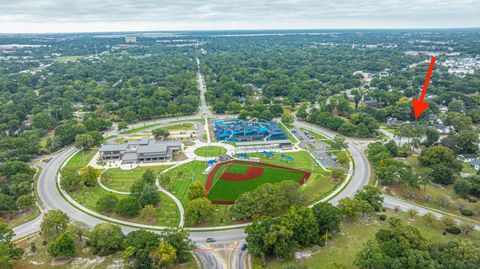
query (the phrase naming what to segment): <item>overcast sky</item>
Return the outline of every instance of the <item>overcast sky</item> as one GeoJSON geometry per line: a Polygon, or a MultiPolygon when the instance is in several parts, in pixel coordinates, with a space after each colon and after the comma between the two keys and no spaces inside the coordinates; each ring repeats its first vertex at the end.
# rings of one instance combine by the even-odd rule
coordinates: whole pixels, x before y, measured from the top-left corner
{"type": "Polygon", "coordinates": [[[241,0],[93,0],[0,0],[0,32],[78,32],[165,30],[254,29],[361,28],[393,28],[480,27],[480,0],[241,0]]]}

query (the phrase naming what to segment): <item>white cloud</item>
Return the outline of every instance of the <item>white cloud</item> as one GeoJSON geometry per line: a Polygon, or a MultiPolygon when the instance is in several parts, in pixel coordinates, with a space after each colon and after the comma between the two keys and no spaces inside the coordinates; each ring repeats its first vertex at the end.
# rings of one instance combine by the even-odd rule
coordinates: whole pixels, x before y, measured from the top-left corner
{"type": "Polygon", "coordinates": [[[454,27],[480,27],[480,0],[402,0],[332,0],[328,1],[322,0],[199,0],[152,0],[146,1],[126,0],[1,0],[0,32],[50,32],[152,30],[221,29],[308,28],[343,28],[454,27]]]}

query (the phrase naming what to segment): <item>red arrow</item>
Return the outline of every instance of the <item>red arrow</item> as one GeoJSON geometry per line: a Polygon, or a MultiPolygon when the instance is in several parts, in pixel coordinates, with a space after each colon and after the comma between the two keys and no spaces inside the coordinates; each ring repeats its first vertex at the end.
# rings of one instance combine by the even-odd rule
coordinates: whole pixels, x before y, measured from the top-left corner
{"type": "Polygon", "coordinates": [[[430,80],[431,75],[434,67],[435,61],[436,60],[435,56],[432,56],[431,59],[429,67],[424,84],[423,88],[421,92],[420,97],[418,100],[412,97],[412,101],[414,113],[416,119],[422,114],[429,105],[429,103],[424,102],[424,100],[428,87],[430,80]]]}

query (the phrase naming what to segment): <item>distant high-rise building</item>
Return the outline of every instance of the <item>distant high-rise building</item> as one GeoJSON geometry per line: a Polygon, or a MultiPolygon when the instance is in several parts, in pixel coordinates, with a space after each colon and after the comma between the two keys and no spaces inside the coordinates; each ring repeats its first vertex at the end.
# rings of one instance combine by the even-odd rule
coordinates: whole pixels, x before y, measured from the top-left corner
{"type": "Polygon", "coordinates": [[[125,43],[136,43],[136,37],[134,36],[125,36],[125,43]]]}

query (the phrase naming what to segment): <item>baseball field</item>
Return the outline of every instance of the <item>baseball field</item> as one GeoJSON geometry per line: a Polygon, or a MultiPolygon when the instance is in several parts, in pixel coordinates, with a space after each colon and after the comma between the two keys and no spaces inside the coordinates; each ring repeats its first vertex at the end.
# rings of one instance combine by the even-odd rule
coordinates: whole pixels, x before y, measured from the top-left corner
{"type": "Polygon", "coordinates": [[[205,187],[208,192],[208,197],[213,203],[226,204],[231,204],[243,193],[252,191],[261,185],[266,183],[270,183],[274,184],[282,181],[289,180],[302,184],[310,177],[310,172],[305,171],[282,166],[258,162],[235,160],[216,164],[212,169],[208,175],[205,187]]]}

